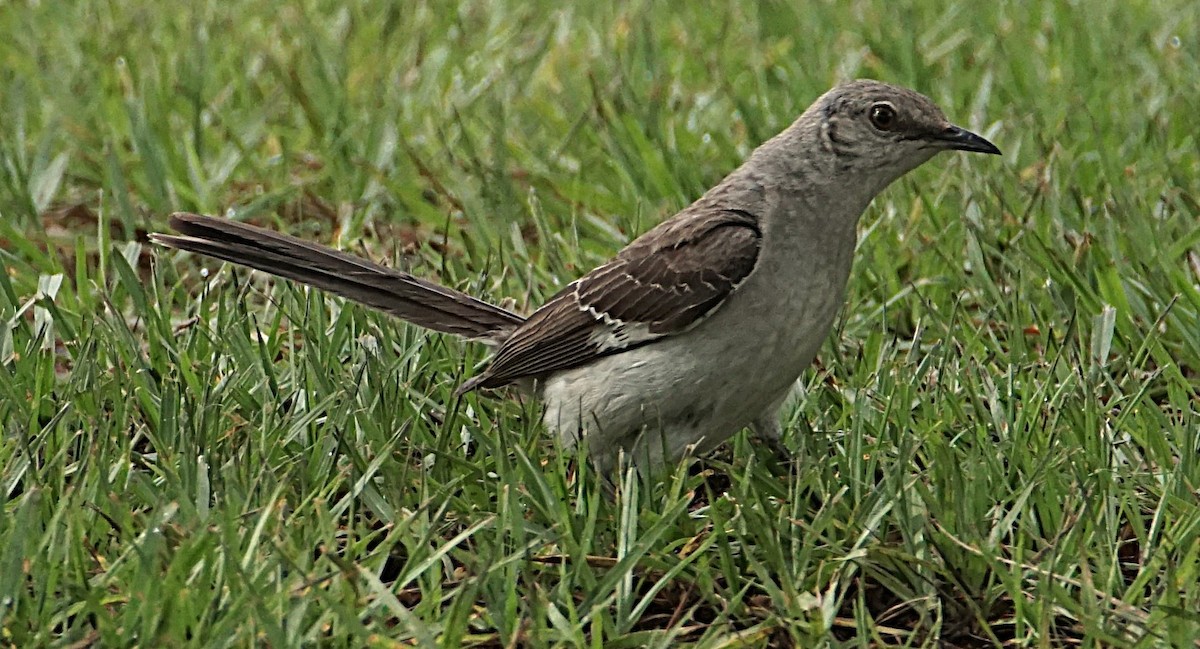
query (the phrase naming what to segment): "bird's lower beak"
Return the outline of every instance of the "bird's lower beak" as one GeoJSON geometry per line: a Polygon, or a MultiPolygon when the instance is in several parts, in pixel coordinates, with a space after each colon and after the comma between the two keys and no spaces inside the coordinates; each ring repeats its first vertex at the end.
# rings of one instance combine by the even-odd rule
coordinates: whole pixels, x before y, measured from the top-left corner
{"type": "Polygon", "coordinates": [[[986,139],[966,129],[951,125],[935,136],[935,140],[942,144],[947,149],[998,155],[1002,152],[996,146],[986,139]]]}

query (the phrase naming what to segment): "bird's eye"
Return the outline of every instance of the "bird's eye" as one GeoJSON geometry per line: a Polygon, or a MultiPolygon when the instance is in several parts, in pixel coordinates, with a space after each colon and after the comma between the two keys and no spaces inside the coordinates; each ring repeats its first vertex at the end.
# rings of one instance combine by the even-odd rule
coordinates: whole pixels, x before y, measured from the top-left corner
{"type": "Polygon", "coordinates": [[[894,127],[897,120],[897,116],[895,108],[891,105],[887,103],[877,103],[870,108],[869,117],[871,122],[877,129],[887,131],[894,127]]]}

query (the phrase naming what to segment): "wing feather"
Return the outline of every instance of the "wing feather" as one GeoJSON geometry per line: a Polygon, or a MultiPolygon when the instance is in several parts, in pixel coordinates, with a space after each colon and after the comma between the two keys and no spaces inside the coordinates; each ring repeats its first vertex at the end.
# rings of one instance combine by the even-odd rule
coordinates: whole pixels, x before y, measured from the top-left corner
{"type": "Polygon", "coordinates": [[[744,211],[711,209],[685,211],[637,239],[614,259],[567,286],[528,318],[502,345],[485,371],[462,386],[461,390],[498,387],[522,379],[583,365],[600,357],[624,351],[691,329],[720,307],[755,268],[761,246],[761,234],[756,217],[744,211]]]}

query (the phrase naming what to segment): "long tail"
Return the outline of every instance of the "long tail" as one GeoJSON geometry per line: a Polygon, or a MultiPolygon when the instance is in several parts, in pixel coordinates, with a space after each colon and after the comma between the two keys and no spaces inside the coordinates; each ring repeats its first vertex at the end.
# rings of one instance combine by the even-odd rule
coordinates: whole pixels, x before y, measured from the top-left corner
{"type": "Polygon", "coordinates": [[[428,329],[494,343],[502,341],[509,332],[524,321],[523,317],[465,294],[327,247],[247,224],[189,213],[176,213],[170,217],[170,226],[180,234],[151,233],[151,241],[166,246],[201,254],[242,265],[319,288],[385,312],[428,329]]]}

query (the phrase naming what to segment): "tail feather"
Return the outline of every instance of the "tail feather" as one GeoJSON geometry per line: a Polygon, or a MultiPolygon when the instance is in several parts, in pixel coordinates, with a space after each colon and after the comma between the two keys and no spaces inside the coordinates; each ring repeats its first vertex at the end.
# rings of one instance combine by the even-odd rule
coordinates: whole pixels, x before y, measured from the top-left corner
{"type": "Polygon", "coordinates": [[[325,246],[236,221],[186,213],[175,213],[170,220],[171,227],[181,234],[150,234],[150,240],[161,245],[197,253],[256,269],[324,290],[377,309],[423,327],[472,339],[499,342],[513,329],[525,321],[521,316],[463,293],[325,246]]]}

